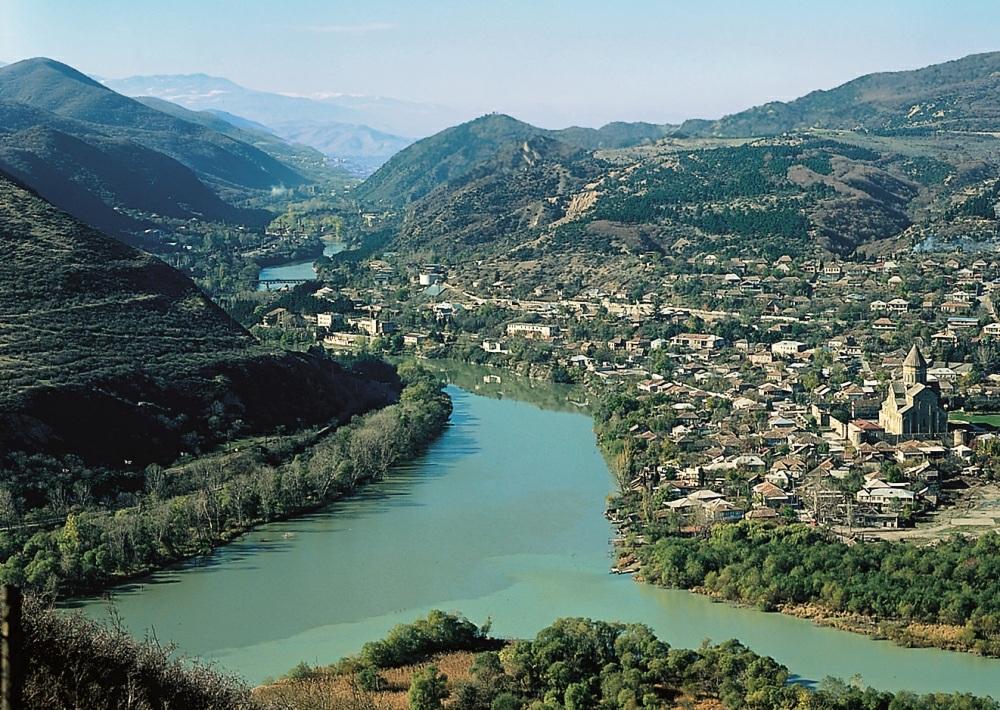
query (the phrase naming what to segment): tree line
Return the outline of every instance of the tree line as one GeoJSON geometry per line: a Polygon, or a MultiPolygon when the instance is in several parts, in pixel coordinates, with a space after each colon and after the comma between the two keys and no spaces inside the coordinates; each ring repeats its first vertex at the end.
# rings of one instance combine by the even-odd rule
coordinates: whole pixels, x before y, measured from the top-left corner
{"type": "Polygon", "coordinates": [[[382,477],[393,465],[420,452],[443,428],[451,412],[451,402],[433,376],[414,367],[399,367],[405,385],[398,403],[352,420],[325,435],[317,442],[283,461],[274,451],[253,451],[243,456],[219,457],[197,461],[173,473],[155,466],[147,469],[145,487],[132,506],[112,511],[89,509],[70,513],[61,526],[51,529],[17,526],[0,531],[0,581],[55,595],[94,589],[193,555],[204,553],[261,523],[286,518],[351,493],[360,483],[382,477]]]}
{"type": "MultiPolygon", "coordinates": [[[[940,624],[961,628],[951,645],[993,656],[1000,655],[1000,535],[992,531],[973,541],[960,536],[933,545],[921,546],[906,543],[872,542],[848,546],[824,530],[798,524],[778,526],[749,521],[714,527],[706,539],[665,536],[640,550],[644,577],[650,582],[686,589],[698,589],[732,601],[772,610],[788,605],[814,604],[829,612],[858,614],[872,619],[907,624],[940,624]]],[[[900,640],[908,640],[904,627],[900,640]]]]}
{"type": "MultiPolygon", "coordinates": [[[[908,692],[890,693],[826,678],[816,689],[793,683],[789,670],[769,657],[761,656],[734,640],[693,650],[672,648],[645,625],[612,623],[581,618],[563,618],[537,633],[533,639],[499,642],[475,655],[468,678],[451,682],[431,664],[413,675],[409,693],[410,707],[416,710],[439,710],[445,703],[457,710],[578,710],[596,708],[635,710],[640,708],[693,707],[712,700],[729,709],[801,710],[993,710],[1000,707],[994,700],[965,694],[916,695],[908,692]]],[[[358,689],[377,689],[379,673],[385,669],[432,660],[442,653],[475,650],[490,641],[487,632],[461,616],[434,611],[425,619],[395,627],[386,639],[368,644],[359,656],[348,658],[327,669],[298,669],[294,679],[307,685],[329,673],[353,675],[358,689]]],[[[296,698],[294,683],[279,687],[284,698],[296,698]]],[[[363,695],[357,707],[366,707],[363,695]]]]}

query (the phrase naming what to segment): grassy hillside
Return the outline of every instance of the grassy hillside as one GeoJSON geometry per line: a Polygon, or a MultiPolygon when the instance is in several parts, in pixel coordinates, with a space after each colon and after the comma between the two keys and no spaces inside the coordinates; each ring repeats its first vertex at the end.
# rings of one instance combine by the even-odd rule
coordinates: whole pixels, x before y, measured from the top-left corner
{"type": "Polygon", "coordinates": [[[271,354],[202,294],[189,279],[155,259],[79,223],[10,180],[0,178],[0,233],[5,255],[0,268],[0,449],[79,454],[88,460],[120,465],[123,460],[139,462],[172,460],[181,451],[236,434],[267,431],[279,426],[322,422],[385,403],[394,393],[348,374],[321,355],[271,354]]]}
{"type": "Polygon", "coordinates": [[[740,136],[761,136],[811,128],[860,129],[878,132],[903,132],[935,130],[974,131],[995,131],[1000,122],[1000,52],[971,55],[964,58],[911,71],[877,73],[864,76],[830,90],[813,92],[792,102],[773,102],[713,121],[692,121],[682,124],[680,131],[690,135],[740,136]]]}

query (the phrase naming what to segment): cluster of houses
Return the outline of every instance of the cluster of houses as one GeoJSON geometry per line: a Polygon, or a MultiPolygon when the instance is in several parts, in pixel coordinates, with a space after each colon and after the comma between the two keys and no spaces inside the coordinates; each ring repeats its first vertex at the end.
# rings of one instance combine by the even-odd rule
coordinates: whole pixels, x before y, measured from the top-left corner
{"type": "Polygon", "coordinates": [[[548,285],[537,286],[531,298],[515,297],[506,281],[468,276],[478,272],[425,263],[404,277],[385,260],[369,263],[375,287],[352,291],[356,314],[320,313],[311,324],[310,317],[277,309],[265,315],[264,326],[313,325],[322,344],[336,350],[357,348],[386,335],[402,336],[404,346],[419,352],[443,342],[466,342],[503,362],[515,340],[551,350],[552,359],[599,386],[631,388],[640,399],[656,398],[657,417],[672,422],[668,431],[640,427],[628,433],[644,448],[661,452],[630,484],[660,502],[656,515],[670,517],[687,529],[746,518],[793,518],[854,527],[896,527],[914,511],[938,505],[942,468],[974,476],[973,451],[991,433],[949,423],[946,405],[967,397],[1000,397],[1000,375],[972,378],[972,359],[930,361],[929,354],[962,345],[1000,343],[1000,325],[991,298],[1000,285],[1000,264],[976,256],[948,258],[918,253],[869,263],[792,259],[726,259],[710,254],[690,257],[685,269],[665,274],[660,288],[638,298],[622,289],[593,287],[567,296],[548,285]],[[514,318],[484,333],[452,332],[454,314],[486,305],[510,311],[514,318]],[[402,332],[389,315],[393,310],[419,309],[434,326],[428,330],[402,332]],[[734,338],[718,326],[750,314],[754,335],[734,338]],[[595,320],[621,334],[607,339],[573,337],[595,320]],[[405,306],[385,295],[405,277],[411,294],[405,306]],[[686,296],[690,282],[698,282],[697,296],[686,296]],[[919,331],[921,348],[911,339],[919,331]]]}
{"type": "MultiPolygon", "coordinates": [[[[785,515],[795,519],[854,527],[899,527],[912,513],[938,505],[942,465],[969,476],[979,473],[972,461],[974,445],[995,435],[970,425],[949,425],[939,382],[928,373],[952,368],[933,368],[914,344],[904,357],[890,352],[881,364],[890,379],[857,385],[804,387],[801,378],[773,379],[767,377],[776,361],[765,357],[757,363],[736,351],[730,351],[727,365],[713,368],[702,362],[700,371],[713,374],[702,386],[656,376],[637,381],[638,398],[666,395],[646,402],[645,419],[671,422],[669,431],[655,431],[637,424],[628,432],[639,447],[659,452],[656,462],[647,464],[629,486],[662,502],[656,515],[674,518],[683,529],[694,531],[709,524],[750,518],[767,519],[785,515]]],[[[790,345],[777,350],[793,360],[805,359],[809,354],[790,345]]],[[[697,365],[680,374],[697,381],[697,365]]]]}

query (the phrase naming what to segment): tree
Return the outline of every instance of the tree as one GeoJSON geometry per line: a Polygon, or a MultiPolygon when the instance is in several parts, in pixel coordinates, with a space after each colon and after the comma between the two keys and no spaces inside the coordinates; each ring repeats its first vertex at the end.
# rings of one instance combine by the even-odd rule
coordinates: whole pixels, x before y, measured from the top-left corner
{"type": "Polygon", "coordinates": [[[408,694],[409,703],[411,710],[438,710],[443,707],[443,702],[449,695],[447,684],[447,676],[439,672],[436,666],[431,665],[414,675],[408,694]]]}
{"type": "Polygon", "coordinates": [[[10,527],[16,524],[18,517],[17,503],[10,489],[4,485],[0,485],[0,527],[10,527]]]}

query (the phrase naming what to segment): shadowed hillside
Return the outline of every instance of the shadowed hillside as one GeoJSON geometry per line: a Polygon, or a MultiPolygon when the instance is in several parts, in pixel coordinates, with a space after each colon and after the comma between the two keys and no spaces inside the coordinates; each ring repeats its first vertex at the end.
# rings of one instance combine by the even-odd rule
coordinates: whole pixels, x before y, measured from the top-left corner
{"type": "Polygon", "coordinates": [[[78,454],[89,460],[111,463],[172,460],[181,450],[241,433],[266,431],[279,426],[321,422],[363,411],[396,398],[395,389],[350,375],[321,354],[270,353],[200,292],[190,280],[163,263],[79,223],[10,180],[0,178],[0,233],[5,255],[0,265],[0,419],[0,446],[7,449],[78,454]]]}
{"type": "Polygon", "coordinates": [[[228,204],[198,179],[194,172],[169,156],[130,140],[109,136],[85,124],[19,103],[0,101],[0,166],[54,204],[95,227],[118,235],[136,231],[144,226],[141,218],[129,216],[115,207],[181,219],[200,218],[251,224],[266,222],[270,215],[262,210],[241,209],[228,204]]]}

